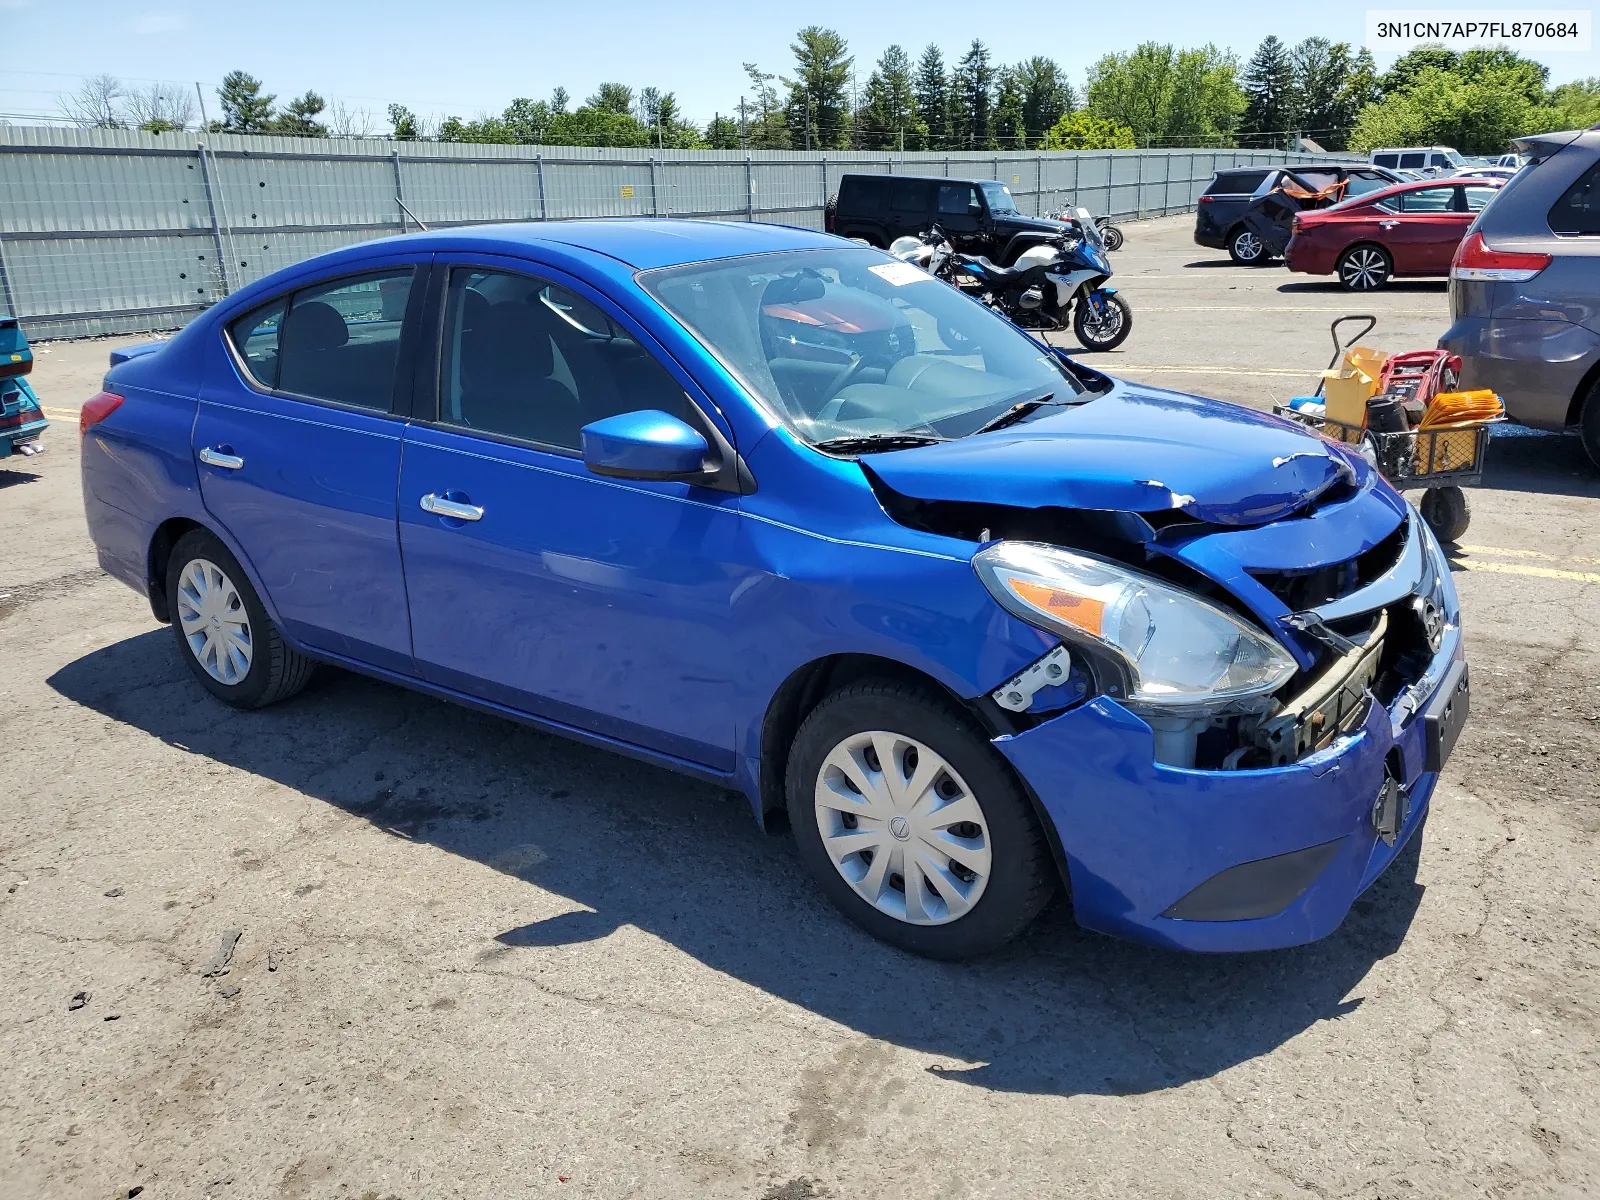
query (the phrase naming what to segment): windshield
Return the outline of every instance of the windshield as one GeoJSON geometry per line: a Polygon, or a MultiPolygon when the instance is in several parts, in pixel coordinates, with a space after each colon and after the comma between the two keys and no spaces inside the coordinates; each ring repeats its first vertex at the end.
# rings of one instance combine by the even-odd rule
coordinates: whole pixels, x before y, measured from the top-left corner
{"type": "Polygon", "coordinates": [[[980,185],[991,213],[1019,214],[1008,188],[998,182],[985,182],[980,185]]]}
{"type": "Polygon", "coordinates": [[[1047,398],[1063,404],[1086,390],[1057,357],[1001,317],[918,268],[863,246],[766,254],[641,272],[639,283],[706,346],[775,416],[808,441],[913,434],[936,438],[967,436],[1018,402],[1047,398]]]}

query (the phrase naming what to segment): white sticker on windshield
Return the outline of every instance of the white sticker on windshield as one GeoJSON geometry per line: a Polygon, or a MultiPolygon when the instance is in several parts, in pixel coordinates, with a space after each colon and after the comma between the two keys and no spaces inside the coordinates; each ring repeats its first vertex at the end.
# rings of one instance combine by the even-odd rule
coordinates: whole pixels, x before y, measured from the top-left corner
{"type": "Polygon", "coordinates": [[[930,280],[934,277],[912,264],[901,262],[872,265],[869,270],[894,286],[900,286],[924,280],[930,280]]]}

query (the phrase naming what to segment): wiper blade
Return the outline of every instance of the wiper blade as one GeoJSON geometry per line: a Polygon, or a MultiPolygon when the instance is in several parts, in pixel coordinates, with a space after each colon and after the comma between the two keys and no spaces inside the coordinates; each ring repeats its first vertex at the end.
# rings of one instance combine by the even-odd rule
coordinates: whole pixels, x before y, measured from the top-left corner
{"type": "Polygon", "coordinates": [[[855,435],[837,437],[814,443],[815,448],[829,452],[864,452],[869,453],[919,447],[939,443],[949,439],[929,434],[895,433],[855,435]]]}
{"type": "Polygon", "coordinates": [[[1026,399],[1014,404],[967,436],[973,436],[997,430],[1014,424],[1038,409],[1052,403],[1055,394],[1051,392],[1037,397],[1026,399]]]}

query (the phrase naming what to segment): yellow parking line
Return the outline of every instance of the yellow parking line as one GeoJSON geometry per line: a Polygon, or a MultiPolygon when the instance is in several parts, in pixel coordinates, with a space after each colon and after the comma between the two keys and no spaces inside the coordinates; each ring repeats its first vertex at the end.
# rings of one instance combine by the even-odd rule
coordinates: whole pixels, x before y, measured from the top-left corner
{"type": "Polygon", "coordinates": [[[1470,571],[1479,571],[1575,581],[1600,583],[1600,573],[1569,571],[1543,567],[1512,563],[1501,563],[1486,561],[1464,561],[1458,560],[1454,565],[1470,571]]]}
{"type": "Polygon", "coordinates": [[[1596,558],[1570,555],[1557,555],[1531,550],[1472,545],[1460,545],[1458,549],[1469,554],[1483,554],[1536,559],[1541,561],[1578,563],[1600,565],[1600,558],[1596,558]]]}

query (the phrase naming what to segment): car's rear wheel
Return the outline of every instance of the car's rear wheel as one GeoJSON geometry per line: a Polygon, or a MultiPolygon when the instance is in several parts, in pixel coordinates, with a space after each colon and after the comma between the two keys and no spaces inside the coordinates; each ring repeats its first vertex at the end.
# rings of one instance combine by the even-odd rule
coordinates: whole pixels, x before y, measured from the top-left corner
{"type": "Polygon", "coordinates": [[[1385,286],[1392,274],[1392,263],[1387,253],[1379,247],[1371,245],[1358,245],[1346,249],[1337,260],[1336,269],[1339,280],[1346,290],[1360,292],[1377,290],[1385,286]]]}
{"type": "Polygon", "coordinates": [[[286,645],[236,559],[221,541],[205,530],[192,530],[177,541],[168,565],[166,584],[169,617],[182,657],[203,687],[223,702],[242,708],[257,708],[291,696],[307,685],[314,668],[313,662],[286,645]]]}
{"type": "Polygon", "coordinates": [[[1271,256],[1261,238],[1251,230],[1241,228],[1231,235],[1228,242],[1228,252],[1233,262],[1238,265],[1248,266],[1261,265],[1270,260],[1271,256]]]}
{"type": "Polygon", "coordinates": [[[786,783],[788,809],[800,857],[833,903],[850,919],[884,941],[928,957],[956,960],[990,953],[1022,931],[1052,895],[1056,879],[1048,848],[1021,785],[972,721],[924,687],[887,680],[865,680],[839,690],[822,701],[803,722],[790,754],[786,783]]]}
{"type": "Polygon", "coordinates": [[[1594,465],[1600,469],[1600,379],[1591,385],[1580,415],[1579,430],[1583,446],[1594,465]]]}

